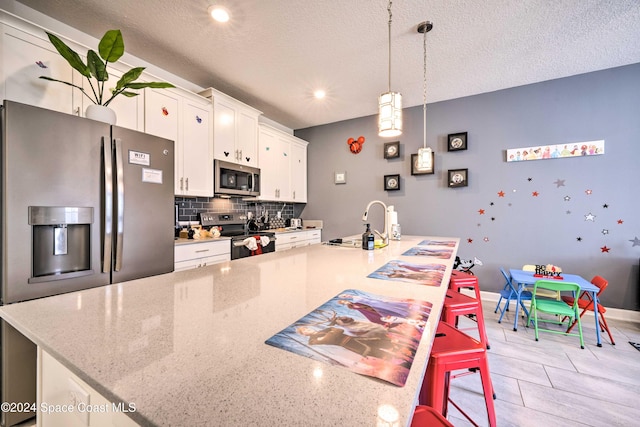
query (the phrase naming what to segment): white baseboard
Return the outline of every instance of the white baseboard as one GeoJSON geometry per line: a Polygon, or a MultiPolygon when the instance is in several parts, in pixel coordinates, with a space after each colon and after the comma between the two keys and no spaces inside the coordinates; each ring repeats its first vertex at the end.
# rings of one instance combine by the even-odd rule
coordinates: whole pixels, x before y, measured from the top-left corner
{"type": "MultiPolygon", "coordinates": [[[[631,322],[640,323],[640,312],[638,311],[621,309],[615,308],[611,308],[607,307],[606,315],[606,319],[625,321],[631,322]]],[[[485,291],[481,291],[481,297],[483,301],[489,301],[497,303],[499,299],[499,293],[485,291]]],[[[464,293],[470,296],[475,296],[473,291],[469,290],[463,289],[463,293],[464,293]]],[[[585,316],[592,315],[588,313],[585,313],[585,316]]]]}

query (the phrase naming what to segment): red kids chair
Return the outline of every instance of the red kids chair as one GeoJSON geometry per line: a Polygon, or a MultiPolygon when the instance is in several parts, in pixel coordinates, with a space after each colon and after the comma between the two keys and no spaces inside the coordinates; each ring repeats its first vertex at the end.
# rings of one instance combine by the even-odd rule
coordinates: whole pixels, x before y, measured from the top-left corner
{"type": "MultiPolygon", "coordinates": [[[[606,331],[612,344],[615,345],[615,343],[604,316],[606,309],[600,302],[600,295],[608,287],[608,281],[600,276],[595,275],[591,281],[591,283],[598,287],[599,290],[596,296],[598,299],[598,318],[600,326],[602,332],[606,331]]],[[[578,307],[582,310],[580,316],[581,318],[586,311],[594,311],[594,302],[591,293],[583,291],[578,300],[578,307]]],[[[571,306],[574,302],[574,297],[562,296],[562,300],[571,306]]],[[[567,330],[569,333],[578,320],[574,320],[567,330]]]]}

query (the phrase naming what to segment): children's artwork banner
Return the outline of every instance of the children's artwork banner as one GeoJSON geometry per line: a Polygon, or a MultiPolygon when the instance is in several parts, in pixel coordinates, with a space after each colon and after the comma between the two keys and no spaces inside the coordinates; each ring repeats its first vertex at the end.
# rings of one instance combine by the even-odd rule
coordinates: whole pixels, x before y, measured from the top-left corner
{"type": "Polygon", "coordinates": [[[343,367],[359,374],[380,379],[401,387],[405,384],[432,307],[430,302],[408,299],[402,299],[372,294],[357,290],[350,289],[344,291],[267,340],[266,344],[326,363],[343,367]]]}
{"type": "Polygon", "coordinates": [[[557,144],[542,146],[534,146],[512,149],[507,149],[507,162],[514,162],[521,161],[565,158],[600,155],[605,153],[605,140],[599,140],[597,141],[591,141],[571,143],[557,144]]]}
{"type": "Polygon", "coordinates": [[[447,266],[443,264],[415,264],[397,260],[392,260],[387,263],[366,277],[387,280],[391,280],[407,282],[421,285],[434,286],[440,286],[447,266]]]}

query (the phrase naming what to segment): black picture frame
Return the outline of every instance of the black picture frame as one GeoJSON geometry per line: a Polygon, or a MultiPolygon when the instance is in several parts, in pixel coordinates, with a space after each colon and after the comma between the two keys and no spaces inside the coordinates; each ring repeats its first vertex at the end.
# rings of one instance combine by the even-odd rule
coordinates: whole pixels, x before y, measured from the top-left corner
{"type": "Polygon", "coordinates": [[[452,169],[448,170],[448,187],[453,188],[464,187],[468,186],[468,169],[452,169]]]}
{"type": "Polygon", "coordinates": [[[387,159],[398,158],[400,155],[400,143],[399,141],[395,141],[393,142],[389,142],[384,144],[384,158],[387,159]]]}
{"type": "Polygon", "coordinates": [[[400,190],[400,175],[398,174],[394,174],[390,175],[384,175],[384,190],[387,191],[395,191],[400,190]]]}
{"type": "Polygon", "coordinates": [[[467,132],[458,132],[460,133],[449,134],[447,141],[447,151],[460,151],[467,150],[468,146],[468,137],[467,132]]]}
{"type": "Polygon", "coordinates": [[[431,156],[432,154],[432,167],[429,169],[420,169],[417,167],[418,159],[418,154],[411,154],[411,175],[419,175],[434,174],[435,166],[435,154],[432,150],[431,156]]]}

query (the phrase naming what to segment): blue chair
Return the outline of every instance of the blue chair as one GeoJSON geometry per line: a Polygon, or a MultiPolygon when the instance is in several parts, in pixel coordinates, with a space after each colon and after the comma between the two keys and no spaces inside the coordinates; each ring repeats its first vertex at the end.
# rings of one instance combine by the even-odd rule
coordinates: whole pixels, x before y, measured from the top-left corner
{"type": "MultiPolygon", "coordinates": [[[[506,311],[509,311],[509,305],[511,300],[517,300],[517,290],[513,283],[512,283],[510,275],[509,276],[501,266],[500,270],[506,281],[503,290],[500,291],[500,297],[494,312],[497,313],[499,309],[502,312],[497,323],[500,323],[506,311]],[[504,298],[505,301],[504,306],[500,308],[500,305],[504,298]]],[[[523,291],[520,300],[520,304],[524,312],[526,317],[528,317],[529,313],[523,302],[532,298],[532,293],[528,291],[523,291]]]]}

